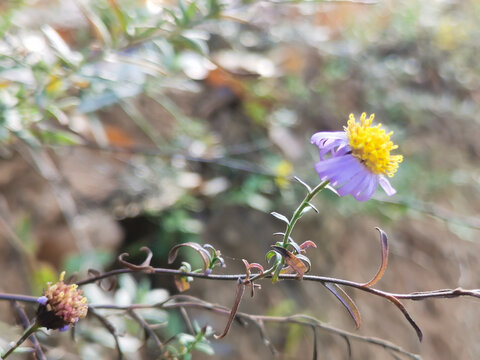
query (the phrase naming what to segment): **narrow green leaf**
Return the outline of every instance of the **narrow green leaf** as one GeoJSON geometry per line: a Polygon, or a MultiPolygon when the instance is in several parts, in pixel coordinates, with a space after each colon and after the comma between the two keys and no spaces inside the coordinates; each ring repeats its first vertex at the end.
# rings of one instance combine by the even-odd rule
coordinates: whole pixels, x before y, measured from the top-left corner
{"type": "Polygon", "coordinates": [[[278,219],[284,222],[288,225],[290,222],[287,217],[279,213],[275,212],[271,212],[271,216],[272,215],[278,219]]]}

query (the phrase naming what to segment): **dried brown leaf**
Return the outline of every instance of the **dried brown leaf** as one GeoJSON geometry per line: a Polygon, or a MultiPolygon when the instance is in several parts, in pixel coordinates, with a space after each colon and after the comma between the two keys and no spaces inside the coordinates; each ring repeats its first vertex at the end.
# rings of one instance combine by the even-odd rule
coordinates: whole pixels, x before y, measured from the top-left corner
{"type": "Polygon", "coordinates": [[[388,244],[388,240],[387,236],[384,231],[377,227],[376,229],[378,230],[380,234],[381,248],[381,264],[375,276],[368,282],[364,284],[363,285],[363,286],[368,287],[375,285],[382,277],[386,269],[388,262],[388,252],[389,248],[388,244]]]}
{"type": "Polygon", "coordinates": [[[203,271],[206,272],[209,267],[211,259],[209,252],[199,244],[197,243],[191,242],[187,242],[185,243],[179,244],[173,247],[170,251],[168,257],[168,263],[170,264],[174,262],[177,256],[178,252],[178,250],[182,247],[189,247],[195,250],[202,258],[204,264],[203,271]]]}
{"type": "Polygon", "coordinates": [[[151,250],[147,247],[142,247],[141,246],[140,251],[147,252],[147,257],[143,263],[139,265],[136,265],[128,262],[124,260],[125,257],[130,255],[127,253],[123,253],[119,255],[118,259],[119,261],[123,266],[132,270],[145,272],[146,273],[154,273],[154,269],[150,264],[151,259],[153,254],[151,250]]]}
{"type": "Polygon", "coordinates": [[[304,274],[307,270],[307,266],[291,252],[279,246],[272,246],[271,248],[282,256],[286,264],[292,268],[297,274],[298,278],[302,279],[304,274]]]}
{"type": "Polygon", "coordinates": [[[237,281],[237,285],[235,299],[234,303],[232,307],[228,321],[224,330],[222,334],[218,335],[214,334],[214,338],[217,339],[221,339],[227,335],[232,323],[236,316],[241,299],[242,299],[245,288],[245,284],[240,277],[237,281]]]}
{"type": "Polygon", "coordinates": [[[359,311],[355,303],[351,298],[341,287],[336,284],[327,282],[323,285],[334,294],[337,299],[341,302],[348,311],[355,323],[357,330],[361,325],[361,316],[359,311]]]}

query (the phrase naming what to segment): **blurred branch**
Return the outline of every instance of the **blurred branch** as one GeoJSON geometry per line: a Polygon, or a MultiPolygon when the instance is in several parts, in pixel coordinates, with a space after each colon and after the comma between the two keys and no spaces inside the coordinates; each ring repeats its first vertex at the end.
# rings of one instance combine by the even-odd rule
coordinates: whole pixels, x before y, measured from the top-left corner
{"type": "MultiPolygon", "coordinates": [[[[28,338],[31,342],[33,346],[36,358],[36,360],[47,360],[47,359],[41,347],[41,345],[35,335],[36,334],[31,334],[28,338]]],[[[31,324],[25,312],[21,306],[16,302],[18,301],[12,301],[12,305],[20,319],[25,330],[31,326],[31,324]]]]}
{"type": "MultiPolygon", "coordinates": [[[[249,321],[258,327],[266,345],[276,354],[276,350],[268,340],[263,323],[276,323],[295,324],[312,327],[324,330],[343,337],[347,339],[351,339],[382,347],[387,350],[390,350],[417,360],[422,359],[419,355],[411,353],[392,343],[378,338],[363,336],[339,329],[326,324],[313,317],[305,315],[295,315],[282,317],[278,316],[272,316],[254,315],[242,312],[237,312],[235,316],[237,320],[249,321]]],[[[134,304],[129,306],[101,305],[94,305],[95,309],[131,310],[133,308],[144,307],[168,309],[179,308],[198,308],[215,312],[229,317],[231,311],[226,307],[212,303],[190,296],[181,295],[172,297],[160,304],[147,306],[138,304],[134,304]],[[168,302],[175,301],[172,303],[168,302]]]]}
{"type": "Polygon", "coordinates": [[[439,219],[446,222],[470,228],[477,230],[480,230],[480,218],[472,218],[458,217],[453,214],[447,210],[436,205],[435,204],[418,201],[408,200],[399,200],[389,199],[387,200],[379,200],[381,202],[411,209],[431,216],[439,219]]]}
{"type": "Polygon", "coordinates": [[[90,308],[89,306],[89,314],[91,314],[99,320],[102,325],[106,328],[109,333],[113,336],[118,355],[118,360],[122,360],[123,358],[123,353],[121,349],[118,337],[116,330],[114,326],[108,319],[97,312],[95,308],[90,308]]]}
{"type": "MultiPolygon", "coordinates": [[[[92,142],[87,142],[80,145],[73,145],[70,147],[78,147],[80,146],[88,149],[113,153],[138,154],[148,156],[173,157],[179,157],[191,162],[196,162],[216,165],[232,169],[272,177],[277,177],[278,175],[263,168],[257,164],[251,162],[224,157],[205,158],[193,156],[187,154],[183,154],[177,151],[175,152],[167,150],[150,147],[134,146],[127,147],[109,146],[104,146],[96,144],[92,142]]],[[[236,150],[234,150],[232,154],[236,154],[236,150]]],[[[239,151],[248,151],[246,150],[237,150],[239,151]]]]}

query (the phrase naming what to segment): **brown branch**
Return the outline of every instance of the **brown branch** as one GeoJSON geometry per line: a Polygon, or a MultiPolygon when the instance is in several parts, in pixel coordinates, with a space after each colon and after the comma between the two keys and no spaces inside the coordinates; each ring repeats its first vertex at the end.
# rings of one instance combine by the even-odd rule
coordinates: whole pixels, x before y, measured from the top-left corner
{"type": "MultiPolygon", "coordinates": [[[[255,324],[260,330],[262,338],[266,339],[263,323],[274,323],[297,324],[299,325],[313,327],[327,331],[347,339],[347,344],[349,344],[349,339],[365,342],[374,345],[382,347],[387,350],[390,350],[417,360],[422,358],[418,355],[407,351],[391,342],[374,337],[363,336],[336,328],[328,325],[312,317],[305,315],[295,315],[282,317],[278,316],[272,316],[256,315],[240,312],[235,313],[235,320],[245,321],[249,321],[255,324]]],[[[207,302],[203,300],[190,296],[182,295],[171,297],[166,301],[161,304],[151,305],[149,307],[160,307],[164,309],[189,308],[197,308],[210,311],[227,316],[231,316],[231,310],[224,306],[207,302]]],[[[127,310],[130,308],[138,308],[145,305],[134,304],[129,306],[101,305],[91,305],[97,309],[106,309],[127,310]]],[[[271,343],[264,343],[273,351],[275,351],[271,343]]]]}
{"type": "Polygon", "coordinates": [[[129,315],[140,325],[147,335],[147,336],[152,338],[157,346],[163,354],[163,350],[164,346],[162,342],[147,322],[140,316],[135,312],[133,308],[129,308],[128,311],[129,315]]]}

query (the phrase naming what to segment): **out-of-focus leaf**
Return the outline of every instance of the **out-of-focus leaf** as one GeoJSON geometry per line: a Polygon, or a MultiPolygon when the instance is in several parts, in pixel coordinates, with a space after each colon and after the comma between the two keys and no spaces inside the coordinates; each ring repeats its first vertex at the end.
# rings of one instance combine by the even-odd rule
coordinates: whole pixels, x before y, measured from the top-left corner
{"type": "Polygon", "coordinates": [[[179,292],[183,292],[189,289],[190,288],[190,284],[185,276],[182,276],[176,275],[174,278],[175,285],[177,289],[179,292]]]}
{"type": "Polygon", "coordinates": [[[46,263],[40,263],[38,266],[37,264],[33,273],[32,289],[34,294],[41,294],[43,289],[45,288],[47,282],[51,282],[53,283],[57,281],[58,277],[57,273],[54,268],[50,265],[46,263]]]}
{"type": "Polygon", "coordinates": [[[326,282],[324,285],[346,308],[353,319],[355,323],[357,330],[361,325],[361,316],[359,311],[355,303],[345,291],[341,287],[336,284],[326,282]]]}
{"type": "Polygon", "coordinates": [[[279,246],[272,246],[272,249],[280,254],[283,258],[286,264],[290,266],[297,274],[300,279],[303,278],[304,273],[307,271],[307,266],[291,252],[279,246]]]}
{"type": "Polygon", "coordinates": [[[288,225],[290,222],[287,217],[279,213],[275,212],[271,212],[271,215],[284,222],[288,225]]]}
{"type": "Polygon", "coordinates": [[[388,240],[387,236],[383,230],[377,227],[376,229],[378,230],[380,234],[381,248],[381,264],[375,276],[368,282],[364,284],[363,285],[367,287],[375,285],[382,277],[386,269],[388,262],[388,240]]]}
{"type": "Polygon", "coordinates": [[[44,25],[41,30],[44,34],[48,40],[50,44],[60,58],[68,64],[74,66],[78,65],[81,60],[81,55],[77,53],[72,52],[69,46],[65,42],[62,38],[52,27],[48,25],[44,25]]]}
{"type": "Polygon", "coordinates": [[[182,247],[189,247],[195,250],[202,258],[204,264],[203,271],[206,272],[209,267],[211,261],[211,257],[209,252],[200,245],[201,244],[191,242],[187,242],[185,243],[179,244],[173,247],[170,251],[168,257],[168,263],[170,264],[174,262],[177,256],[178,252],[178,250],[182,247]]]}
{"type": "Polygon", "coordinates": [[[73,133],[61,130],[42,130],[37,134],[43,144],[54,145],[79,145],[83,143],[83,141],[80,137],[73,133]]]}
{"type": "Polygon", "coordinates": [[[202,352],[208,355],[214,355],[214,350],[211,346],[211,345],[204,341],[203,341],[195,344],[194,349],[202,352]]]}

